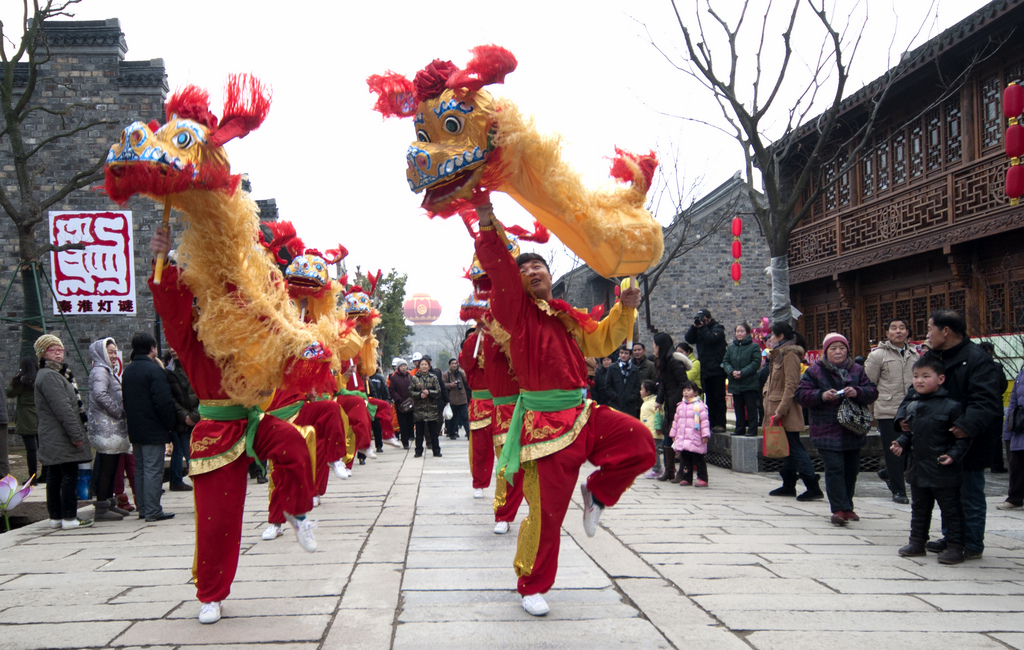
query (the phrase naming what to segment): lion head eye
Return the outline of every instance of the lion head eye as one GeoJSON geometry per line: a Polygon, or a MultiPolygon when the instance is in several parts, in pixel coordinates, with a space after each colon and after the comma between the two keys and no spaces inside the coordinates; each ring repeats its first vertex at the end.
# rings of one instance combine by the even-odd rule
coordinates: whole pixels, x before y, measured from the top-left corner
{"type": "Polygon", "coordinates": [[[453,134],[457,134],[462,130],[463,124],[460,118],[454,116],[450,116],[444,119],[443,126],[446,132],[453,134]]]}
{"type": "Polygon", "coordinates": [[[176,135],[174,141],[176,146],[183,149],[190,147],[194,141],[193,135],[187,131],[182,131],[176,135]]]}
{"type": "Polygon", "coordinates": [[[417,130],[417,137],[418,141],[426,143],[430,143],[430,138],[425,130],[419,129],[421,130],[417,130]]]}

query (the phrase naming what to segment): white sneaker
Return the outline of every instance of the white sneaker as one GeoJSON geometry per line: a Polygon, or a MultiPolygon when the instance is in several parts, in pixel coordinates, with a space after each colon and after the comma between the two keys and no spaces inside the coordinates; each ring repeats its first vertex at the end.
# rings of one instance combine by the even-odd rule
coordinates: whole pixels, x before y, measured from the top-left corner
{"type": "Polygon", "coordinates": [[[62,519],[49,519],[48,526],[52,529],[60,529],[62,526],[62,519]]]}
{"type": "Polygon", "coordinates": [[[314,496],[312,500],[312,503],[313,507],[317,507],[321,504],[320,497],[318,496],[314,496]]]}
{"type": "Polygon", "coordinates": [[[275,539],[283,534],[282,526],[278,524],[271,524],[262,532],[262,539],[267,541],[275,539]]]}
{"type": "Polygon", "coordinates": [[[481,488],[475,488],[473,496],[477,499],[484,498],[484,490],[481,488]]]}
{"type": "Polygon", "coordinates": [[[349,477],[348,469],[345,466],[344,460],[340,460],[330,464],[334,473],[338,478],[345,479],[349,477]]]}
{"type": "Polygon", "coordinates": [[[84,520],[76,518],[77,519],[66,520],[62,520],[61,525],[61,530],[66,530],[73,529],[81,527],[87,527],[92,526],[93,522],[92,520],[84,520]]]}
{"type": "Polygon", "coordinates": [[[510,529],[510,524],[506,521],[500,521],[495,524],[493,532],[499,535],[503,535],[508,533],[510,529]]]}
{"type": "Polygon", "coordinates": [[[309,552],[314,552],[318,549],[313,530],[314,531],[317,526],[316,522],[307,518],[300,520],[293,515],[285,513],[285,517],[288,522],[295,529],[297,541],[303,549],[309,552]]]}
{"type": "Polygon", "coordinates": [[[582,498],[584,502],[583,515],[583,526],[586,534],[590,537],[595,536],[598,522],[603,511],[603,507],[595,503],[592,495],[585,483],[580,485],[582,498]]]}
{"type": "Polygon", "coordinates": [[[402,446],[401,442],[399,441],[397,437],[393,437],[385,441],[386,442],[392,446],[396,447],[397,448],[401,448],[402,446]]]}
{"type": "Polygon", "coordinates": [[[996,506],[998,510],[1006,510],[1019,509],[1022,507],[1014,504],[1008,501],[1004,501],[996,506]]]}
{"type": "Polygon", "coordinates": [[[523,609],[529,614],[533,616],[543,616],[549,613],[550,609],[542,594],[523,595],[522,602],[523,609]]]}
{"type": "Polygon", "coordinates": [[[376,459],[376,452],[372,447],[368,447],[368,448],[360,450],[359,451],[364,454],[367,458],[376,459]]]}
{"type": "Polygon", "coordinates": [[[213,602],[202,603],[199,614],[198,619],[201,624],[210,624],[215,623],[221,619],[221,601],[215,601],[213,602]]]}

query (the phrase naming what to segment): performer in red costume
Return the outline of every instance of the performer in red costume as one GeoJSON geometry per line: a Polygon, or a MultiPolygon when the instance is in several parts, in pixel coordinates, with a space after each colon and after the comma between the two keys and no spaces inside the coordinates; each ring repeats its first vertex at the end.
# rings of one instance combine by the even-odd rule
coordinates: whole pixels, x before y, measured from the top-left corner
{"type": "Polygon", "coordinates": [[[338,377],[338,387],[334,394],[335,399],[346,414],[349,425],[346,429],[346,436],[349,450],[344,459],[344,465],[350,477],[356,455],[351,451],[358,450],[360,464],[365,464],[365,457],[376,458],[373,448],[371,418],[367,405],[367,398],[363,384],[359,379],[358,368],[356,360],[347,360],[342,363],[343,372],[338,377]]]}
{"type": "Polygon", "coordinates": [[[521,391],[498,468],[514,475],[522,463],[524,493],[531,511],[521,526],[515,566],[524,609],[532,615],[543,616],[550,610],[543,596],[552,586],[556,576],[561,527],[580,467],[588,461],[599,468],[580,486],[584,503],[583,522],[586,533],[593,537],[603,508],[615,505],[637,476],[653,466],[656,454],[650,433],[639,420],[583,398],[588,376],[584,356],[605,357],[630,335],[640,300],[638,288],[624,290],[619,301],[600,324],[565,303],[551,298],[551,275],[542,257],[528,253],[513,260],[497,230],[489,202],[477,208],[480,232],[476,240],[476,253],[492,282],[491,312],[510,337],[509,354],[521,391]]]}
{"type": "MultiPolygon", "coordinates": [[[[196,545],[193,572],[198,598],[203,605],[200,621],[208,624],[219,620],[222,600],[227,597],[237,569],[247,481],[247,470],[252,456],[271,460],[279,473],[288,479],[279,481],[280,501],[286,518],[294,527],[300,545],[308,551],[315,551],[314,522],[305,518],[315,494],[308,450],[303,439],[294,426],[269,414],[258,419],[259,409],[247,409],[230,401],[221,384],[221,369],[206,353],[193,328],[193,294],[179,278],[177,266],[164,269],[161,284],[155,284],[151,275],[149,283],[156,311],[161,317],[167,342],[175,349],[199,399],[201,420],[193,429],[190,452],[189,474],[194,486],[196,529],[196,545]],[[247,422],[251,419],[257,425],[254,435],[247,434],[247,422]]],[[[170,237],[165,229],[159,228],[150,241],[151,251],[166,255],[170,248],[170,237]]]]}

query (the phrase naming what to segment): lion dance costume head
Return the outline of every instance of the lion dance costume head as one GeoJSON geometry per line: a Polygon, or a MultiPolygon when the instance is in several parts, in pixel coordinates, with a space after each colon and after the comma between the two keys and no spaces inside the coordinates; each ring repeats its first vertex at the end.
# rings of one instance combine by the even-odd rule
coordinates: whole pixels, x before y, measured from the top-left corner
{"type": "Polygon", "coordinates": [[[585,189],[578,174],[561,160],[559,138],[539,134],[531,120],[524,118],[510,101],[494,98],[483,86],[503,82],[505,75],[516,69],[517,61],[509,51],[491,44],[474,48],[472,60],[461,70],[449,61],[434,60],[411,80],[394,72],[371,76],[366,82],[379,97],[374,107],[386,117],[413,117],[417,138],[407,152],[407,178],[411,191],[425,193],[422,205],[431,215],[450,216],[463,208],[485,202],[493,190],[509,194],[599,274],[606,277],[641,273],[659,261],[663,251],[662,229],[643,205],[658,162],[653,154],[638,156],[617,149],[610,174],[629,186],[592,191],[585,189]]]}
{"type": "Polygon", "coordinates": [[[281,272],[261,246],[256,204],[247,193],[236,191],[240,177],[232,174],[223,144],[259,128],[270,108],[270,93],[258,80],[245,74],[229,77],[223,115],[219,120],[210,110],[208,92],[190,85],[172,96],[165,106],[166,124],[135,122],[124,129],[118,142],[107,152],[105,190],[110,197],[121,205],[138,193],[164,204],[170,203],[182,214],[185,227],[177,257],[182,280],[195,296],[199,309],[193,325],[208,354],[221,368],[223,389],[233,400],[250,407],[263,401],[268,393],[281,384],[284,373],[294,359],[326,360],[331,354],[321,344],[316,328],[300,322],[287,294],[281,272]]]}

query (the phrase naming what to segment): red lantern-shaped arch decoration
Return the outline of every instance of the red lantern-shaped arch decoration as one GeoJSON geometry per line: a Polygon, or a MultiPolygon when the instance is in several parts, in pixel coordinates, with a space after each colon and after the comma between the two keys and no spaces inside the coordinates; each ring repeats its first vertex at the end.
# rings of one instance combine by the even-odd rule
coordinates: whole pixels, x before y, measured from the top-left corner
{"type": "Polygon", "coordinates": [[[408,300],[403,305],[403,311],[406,318],[415,324],[426,325],[434,322],[441,316],[441,306],[439,302],[426,293],[416,293],[408,300]]]}
{"type": "Polygon", "coordinates": [[[734,239],[732,243],[732,255],[735,259],[731,269],[731,274],[734,284],[738,284],[741,276],[739,260],[742,255],[742,244],[739,238],[742,233],[743,227],[743,223],[742,218],[737,216],[732,219],[731,228],[734,239]]]}

